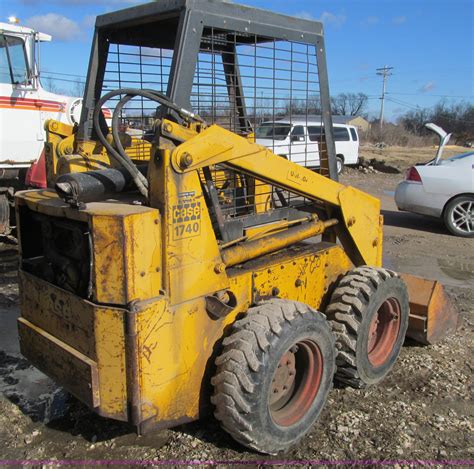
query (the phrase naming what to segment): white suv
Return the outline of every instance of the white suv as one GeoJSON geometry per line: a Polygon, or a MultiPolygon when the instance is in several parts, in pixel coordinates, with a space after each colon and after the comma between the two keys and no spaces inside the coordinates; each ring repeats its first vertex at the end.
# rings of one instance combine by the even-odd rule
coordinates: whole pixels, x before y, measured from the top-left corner
{"type": "MultiPolygon", "coordinates": [[[[323,124],[319,121],[294,118],[290,121],[285,119],[274,121],[267,121],[260,124],[255,130],[256,143],[270,148],[273,152],[301,165],[312,168],[320,167],[319,148],[323,124]]],[[[359,137],[355,126],[334,123],[333,127],[335,143],[338,173],[342,172],[344,165],[354,165],[358,163],[359,157],[359,137]]]]}

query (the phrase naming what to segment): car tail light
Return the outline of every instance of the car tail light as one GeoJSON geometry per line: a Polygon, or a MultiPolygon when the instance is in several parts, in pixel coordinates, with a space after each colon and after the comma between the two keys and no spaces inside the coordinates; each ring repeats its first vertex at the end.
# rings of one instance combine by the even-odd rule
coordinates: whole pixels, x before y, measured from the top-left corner
{"type": "Polygon", "coordinates": [[[416,167],[413,166],[408,169],[406,176],[406,181],[420,182],[421,184],[422,180],[419,173],[416,168],[416,167]]]}

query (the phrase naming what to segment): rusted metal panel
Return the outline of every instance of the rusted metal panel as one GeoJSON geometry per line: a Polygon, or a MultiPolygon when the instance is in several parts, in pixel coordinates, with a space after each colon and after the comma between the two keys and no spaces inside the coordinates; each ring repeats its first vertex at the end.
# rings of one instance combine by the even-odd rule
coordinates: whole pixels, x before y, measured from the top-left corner
{"type": "Polygon", "coordinates": [[[252,271],[252,293],[251,302],[256,302],[263,298],[277,297],[299,301],[303,302],[317,309],[324,307],[324,302],[328,294],[342,273],[346,272],[352,268],[352,264],[340,246],[332,245],[328,243],[302,243],[287,250],[246,263],[239,270],[230,272],[231,276],[241,276],[242,271],[252,271]]]}
{"type": "Polygon", "coordinates": [[[408,288],[410,307],[409,325],[406,335],[411,338],[423,344],[433,344],[443,339],[456,330],[458,321],[458,313],[454,305],[446,293],[443,286],[437,281],[422,278],[407,274],[400,274],[408,288]]]}
{"type": "Polygon", "coordinates": [[[133,215],[123,218],[123,229],[125,271],[127,278],[127,302],[144,300],[158,296],[162,287],[162,257],[161,240],[162,232],[161,219],[158,210],[150,210],[145,213],[133,215]]]}
{"type": "MultiPolygon", "coordinates": [[[[77,353],[86,356],[94,362],[100,377],[98,384],[100,396],[100,408],[96,409],[101,415],[121,420],[127,420],[127,404],[124,319],[126,313],[125,309],[96,305],[25,272],[20,271],[19,280],[23,319],[47,335],[51,336],[77,353]]],[[[54,349],[50,347],[42,351],[47,360],[53,360],[54,349]]],[[[36,359],[27,355],[36,366],[36,359]]],[[[58,376],[57,381],[67,387],[67,383],[61,382],[58,376]]],[[[35,337],[30,338],[31,342],[38,339],[35,337]]],[[[48,376],[50,370],[43,370],[48,376]]]]}
{"type": "Polygon", "coordinates": [[[19,318],[18,322],[21,353],[40,370],[62,385],[77,398],[92,408],[96,408],[100,405],[97,363],[89,358],[23,318],[19,318]]]}
{"type": "Polygon", "coordinates": [[[127,304],[127,286],[125,274],[125,248],[124,237],[121,218],[116,216],[104,216],[99,215],[91,217],[93,246],[94,270],[94,299],[99,302],[113,304],[127,304]]]}
{"type": "Polygon", "coordinates": [[[59,340],[66,342],[70,346],[91,359],[96,360],[94,329],[94,310],[92,306],[80,298],[30,274],[20,270],[19,277],[19,287],[20,291],[23,317],[59,340]]]}
{"type": "Polygon", "coordinates": [[[102,303],[127,304],[132,301],[143,300],[157,296],[161,288],[162,265],[161,260],[161,233],[160,216],[157,210],[145,210],[140,213],[131,213],[127,215],[120,212],[114,213],[114,204],[109,204],[109,214],[105,216],[105,210],[101,210],[100,214],[91,213],[91,221],[93,237],[95,292],[95,300],[102,303]]]}

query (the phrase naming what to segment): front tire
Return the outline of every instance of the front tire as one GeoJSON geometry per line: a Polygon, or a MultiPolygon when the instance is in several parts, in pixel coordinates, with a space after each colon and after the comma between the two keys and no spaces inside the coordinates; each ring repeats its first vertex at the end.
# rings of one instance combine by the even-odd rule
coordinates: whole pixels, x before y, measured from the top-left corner
{"type": "Polygon", "coordinates": [[[338,349],[336,380],[357,388],[361,388],[380,382],[393,367],[403,345],[409,318],[409,303],[406,285],[396,273],[386,269],[363,266],[354,269],[344,276],[333,293],[326,313],[334,332],[338,349]]]}
{"type": "Polygon", "coordinates": [[[464,237],[474,237],[474,197],[470,196],[460,196],[450,201],[447,205],[444,211],[444,222],[448,230],[454,235],[464,237]]]}
{"type": "Polygon", "coordinates": [[[335,369],[335,349],[334,338],[329,325],[322,314],[299,302],[274,299],[250,309],[245,317],[235,322],[230,335],[223,342],[223,351],[216,361],[217,370],[212,382],[215,390],[211,400],[215,407],[215,415],[223,427],[235,440],[248,447],[264,453],[273,454],[286,450],[302,438],[310,429],[318,417],[326,401],[331,388],[335,369]]]}

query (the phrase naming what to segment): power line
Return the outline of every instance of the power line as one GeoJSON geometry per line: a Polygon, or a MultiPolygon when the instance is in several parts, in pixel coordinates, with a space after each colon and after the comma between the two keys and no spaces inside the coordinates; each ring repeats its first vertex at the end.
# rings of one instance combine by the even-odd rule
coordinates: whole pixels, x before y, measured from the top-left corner
{"type": "Polygon", "coordinates": [[[84,81],[76,80],[71,80],[63,78],[58,78],[53,76],[49,76],[43,73],[42,75],[41,73],[41,78],[57,81],[64,82],[79,84],[84,85],[85,83],[84,81]]]}
{"type": "Polygon", "coordinates": [[[391,70],[393,70],[393,67],[388,67],[387,65],[382,68],[380,68],[376,69],[376,74],[382,76],[383,78],[382,92],[381,101],[380,122],[380,128],[382,129],[383,125],[384,111],[384,105],[386,90],[386,82],[388,77],[392,75],[391,70]]]}
{"type": "Polygon", "coordinates": [[[86,79],[86,77],[82,75],[74,74],[63,73],[57,72],[53,72],[45,70],[41,72],[42,74],[46,73],[47,74],[61,76],[71,77],[78,78],[86,79]]]}

